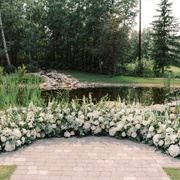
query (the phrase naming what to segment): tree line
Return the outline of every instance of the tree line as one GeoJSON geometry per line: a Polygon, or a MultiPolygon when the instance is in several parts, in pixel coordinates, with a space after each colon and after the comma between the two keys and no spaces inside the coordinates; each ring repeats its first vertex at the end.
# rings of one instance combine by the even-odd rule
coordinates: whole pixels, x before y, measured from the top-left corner
{"type": "MultiPolygon", "coordinates": [[[[50,0],[0,0],[0,19],[2,23],[1,27],[0,52],[0,65],[8,68],[17,67],[22,64],[26,65],[29,71],[33,71],[43,67],[47,68],[68,69],[110,74],[112,76],[118,73],[126,73],[128,63],[135,62],[138,56],[138,34],[133,28],[138,11],[138,0],[50,0]],[[7,59],[7,52],[9,57],[9,62],[7,59]],[[5,47],[6,43],[7,51],[5,47]]],[[[164,49],[156,45],[165,39],[158,39],[164,32],[166,36],[172,35],[171,43],[166,40],[165,45],[170,49],[178,46],[177,35],[171,33],[169,25],[174,25],[173,30],[179,26],[173,24],[173,16],[168,22],[160,23],[161,19],[159,18],[165,15],[161,13],[153,25],[154,28],[150,30],[146,29],[142,34],[142,50],[143,58],[154,61],[154,71],[164,71],[164,67],[174,64],[178,65],[179,61],[177,57],[179,54],[178,48],[175,48],[170,59],[164,61],[164,57],[157,60],[158,55],[151,53],[158,48],[164,49]],[[166,29],[167,23],[169,28],[166,29]]],[[[164,14],[168,16],[169,8],[168,0],[161,0],[160,8],[164,13],[163,6],[167,7],[167,12],[164,14]],[[167,1],[167,3],[162,3],[167,1]]],[[[140,72],[143,66],[138,65],[140,72]]]]}

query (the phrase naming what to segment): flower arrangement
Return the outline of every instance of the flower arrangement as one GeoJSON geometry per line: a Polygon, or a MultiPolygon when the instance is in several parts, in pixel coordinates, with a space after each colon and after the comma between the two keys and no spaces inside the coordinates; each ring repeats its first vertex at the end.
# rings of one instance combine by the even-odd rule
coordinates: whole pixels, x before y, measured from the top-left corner
{"type": "Polygon", "coordinates": [[[120,101],[114,102],[107,102],[103,100],[96,104],[93,103],[91,97],[88,100],[84,98],[82,103],[76,100],[72,100],[71,102],[60,102],[52,101],[48,103],[47,107],[37,107],[31,102],[28,107],[12,107],[0,113],[0,152],[15,150],[24,145],[29,144],[36,139],[48,137],[66,137],[68,138],[72,136],[101,135],[107,135],[121,139],[123,138],[127,138],[135,140],[139,142],[146,143],[153,145],[157,148],[170,155],[175,157],[180,155],[180,119],[177,118],[171,122],[170,115],[170,107],[167,105],[162,105],[160,110],[157,111],[154,106],[146,107],[139,104],[126,105],[126,104],[120,101]]]}

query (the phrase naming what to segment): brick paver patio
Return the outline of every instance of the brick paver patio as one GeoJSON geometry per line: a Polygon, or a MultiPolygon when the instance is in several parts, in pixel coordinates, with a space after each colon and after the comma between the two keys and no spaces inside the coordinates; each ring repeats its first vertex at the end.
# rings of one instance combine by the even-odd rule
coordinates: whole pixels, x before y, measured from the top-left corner
{"type": "Polygon", "coordinates": [[[169,178],[163,170],[162,167],[180,167],[180,160],[172,158],[159,152],[155,152],[154,148],[147,145],[137,143],[127,140],[118,140],[114,138],[106,137],[87,137],[83,138],[71,138],[67,139],[63,138],[55,138],[38,140],[29,146],[14,152],[4,153],[0,154],[0,165],[9,165],[16,164],[18,166],[11,178],[11,180],[62,180],[70,179],[85,180],[136,180],[169,180],[169,178]]]}

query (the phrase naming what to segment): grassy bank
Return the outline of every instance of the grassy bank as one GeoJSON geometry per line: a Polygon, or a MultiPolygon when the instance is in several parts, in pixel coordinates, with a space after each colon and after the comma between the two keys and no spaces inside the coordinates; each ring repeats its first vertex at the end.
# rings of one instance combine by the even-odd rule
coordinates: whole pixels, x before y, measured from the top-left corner
{"type": "MultiPolygon", "coordinates": [[[[122,76],[116,76],[112,77],[112,78],[107,75],[98,74],[94,74],[90,73],[82,72],[67,70],[62,70],[64,71],[59,71],[65,74],[69,74],[74,77],[81,81],[91,82],[98,83],[102,83],[119,84],[136,84],[151,85],[164,86],[164,83],[165,79],[163,78],[156,78],[140,77],[122,76]]],[[[171,79],[171,86],[179,86],[180,88],[180,80],[178,79],[171,79]]]]}
{"type": "Polygon", "coordinates": [[[10,165],[12,166],[0,166],[0,180],[8,180],[16,168],[16,166],[14,165],[10,165]]]}
{"type": "Polygon", "coordinates": [[[180,168],[163,168],[166,173],[168,174],[171,179],[172,180],[179,180],[180,178],[180,168]]]}

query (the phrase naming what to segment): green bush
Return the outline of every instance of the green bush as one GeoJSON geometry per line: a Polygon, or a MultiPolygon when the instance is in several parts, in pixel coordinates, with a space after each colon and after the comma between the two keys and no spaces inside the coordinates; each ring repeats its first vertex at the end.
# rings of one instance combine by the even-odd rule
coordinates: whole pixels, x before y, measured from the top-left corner
{"type": "Polygon", "coordinates": [[[139,64],[138,60],[137,59],[135,63],[131,63],[127,65],[126,70],[127,70],[127,74],[126,75],[134,76],[143,77],[154,77],[153,68],[152,69],[153,65],[153,62],[149,60],[144,59],[143,58],[139,64]]]}

